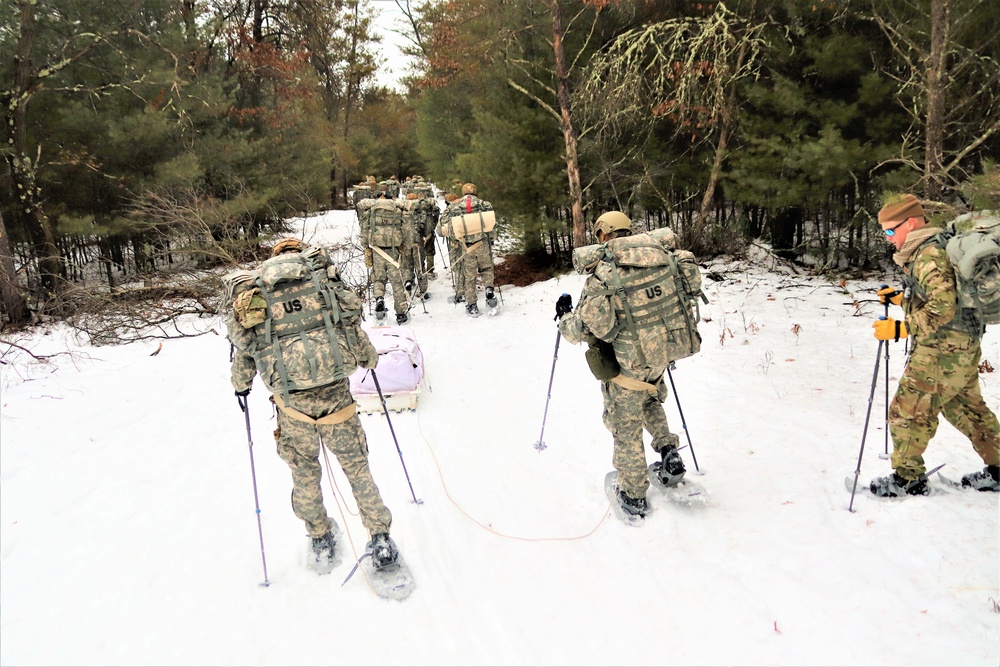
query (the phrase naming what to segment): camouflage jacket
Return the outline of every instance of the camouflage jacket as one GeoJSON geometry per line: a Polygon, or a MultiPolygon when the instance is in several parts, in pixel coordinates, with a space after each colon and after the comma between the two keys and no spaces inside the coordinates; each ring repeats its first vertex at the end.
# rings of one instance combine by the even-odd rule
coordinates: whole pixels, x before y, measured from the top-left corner
{"type": "MultiPolygon", "coordinates": [[[[957,316],[957,289],[954,271],[946,251],[937,245],[935,236],[931,235],[908,257],[896,257],[905,272],[902,306],[904,310],[909,331],[914,340],[923,344],[934,344],[934,340],[960,333],[953,326],[957,316]]],[[[926,228],[930,233],[933,228],[926,228]]]]}

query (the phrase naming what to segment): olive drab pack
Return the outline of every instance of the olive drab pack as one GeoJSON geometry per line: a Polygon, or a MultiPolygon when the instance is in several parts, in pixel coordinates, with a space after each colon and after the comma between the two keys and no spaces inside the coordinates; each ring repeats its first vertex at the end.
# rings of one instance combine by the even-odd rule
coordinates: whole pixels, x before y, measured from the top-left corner
{"type": "Polygon", "coordinates": [[[340,280],[339,272],[321,246],[311,246],[300,252],[285,253],[267,260],[254,272],[241,271],[226,276],[227,295],[231,304],[226,318],[231,342],[254,358],[259,375],[272,393],[281,393],[287,404],[288,392],[324,386],[349,377],[357,367],[363,350],[360,323],[361,304],[359,297],[340,280]]]}
{"type": "Polygon", "coordinates": [[[401,246],[404,240],[403,235],[403,219],[402,212],[394,201],[383,199],[376,199],[368,211],[368,244],[384,248],[393,248],[401,246]]]}
{"type": "Polygon", "coordinates": [[[581,317],[593,335],[613,346],[615,356],[623,365],[664,369],[673,361],[688,357],[700,351],[701,337],[696,327],[700,318],[697,301],[699,297],[707,301],[701,291],[701,276],[693,253],[674,248],[676,238],[671,230],[665,229],[646,234],[615,238],[606,243],[576,249],[573,255],[574,266],[580,273],[591,273],[604,285],[603,298],[589,299],[581,303],[581,317]]]}
{"type": "Polygon", "coordinates": [[[960,316],[968,332],[975,337],[981,337],[987,325],[1000,324],[1000,211],[982,211],[974,214],[963,215],[947,225],[944,232],[938,235],[938,245],[946,250],[955,272],[957,291],[957,305],[961,310],[960,316]]]}

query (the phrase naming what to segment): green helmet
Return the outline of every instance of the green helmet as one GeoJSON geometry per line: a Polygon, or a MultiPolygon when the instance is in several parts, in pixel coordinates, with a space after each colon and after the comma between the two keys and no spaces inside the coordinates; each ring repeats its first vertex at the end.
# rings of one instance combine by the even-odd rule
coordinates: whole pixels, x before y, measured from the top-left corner
{"type": "Polygon", "coordinates": [[[594,224],[593,233],[596,237],[598,232],[602,232],[606,235],[610,235],[614,232],[621,230],[632,232],[632,222],[625,214],[619,211],[609,211],[598,217],[594,224]]]}

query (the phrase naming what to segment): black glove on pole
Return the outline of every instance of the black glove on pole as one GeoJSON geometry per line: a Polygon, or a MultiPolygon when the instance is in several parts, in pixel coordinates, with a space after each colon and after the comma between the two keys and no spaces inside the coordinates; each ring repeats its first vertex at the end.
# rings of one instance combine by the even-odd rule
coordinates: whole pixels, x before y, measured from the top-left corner
{"type": "Polygon", "coordinates": [[[570,295],[564,292],[558,299],[555,306],[556,314],[554,320],[558,321],[563,316],[571,312],[573,308],[572,300],[570,295]]]}

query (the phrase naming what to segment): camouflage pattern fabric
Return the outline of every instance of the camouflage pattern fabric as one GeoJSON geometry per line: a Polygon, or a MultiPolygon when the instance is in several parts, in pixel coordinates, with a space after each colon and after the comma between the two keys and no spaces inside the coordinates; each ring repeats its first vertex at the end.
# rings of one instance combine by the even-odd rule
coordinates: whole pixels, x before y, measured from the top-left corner
{"type": "Polygon", "coordinates": [[[401,251],[400,269],[403,280],[416,280],[420,295],[427,290],[427,278],[423,271],[422,238],[419,231],[422,225],[417,208],[418,200],[407,200],[403,205],[404,210],[403,217],[403,244],[401,251]]]}
{"type": "Polygon", "coordinates": [[[932,244],[921,247],[918,242],[935,228],[924,228],[910,233],[925,232],[914,239],[915,246],[910,247],[910,237],[896,258],[916,288],[906,289],[902,303],[912,342],[911,356],[889,410],[889,426],[894,445],[891,465],[902,478],[910,480],[917,478],[926,471],[923,454],[936,431],[939,414],[967,437],[986,465],[1000,465],[1000,424],[982,397],[978,374],[981,350],[978,340],[966,333],[949,327],[956,317],[956,290],[954,273],[944,250],[932,244]]]}
{"type": "MultiPolygon", "coordinates": [[[[473,195],[465,195],[449,205],[448,209],[451,213],[451,216],[459,216],[468,213],[474,213],[494,210],[492,204],[473,195]]],[[[496,228],[488,233],[481,232],[465,235],[462,240],[468,245],[481,240],[488,240],[491,245],[496,239],[496,228]]]]}
{"type": "Polygon", "coordinates": [[[464,255],[461,260],[460,269],[463,275],[464,293],[467,305],[477,303],[476,285],[478,276],[482,274],[484,286],[489,287],[494,287],[494,269],[492,253],[489,244],[484,240],[470,244],[466,244],[464,255]]]}
{"type": "Polygon", "coordinates": [[[464,245],[449,234],[445,234],[446,226],[457,212],[454,202],[446,207],[440,214],[436,231],[438,235],[446,239],[449,254],[450,268],[456,298],[465,294],[465,274],[463,268],[464,245]]]}
{"type": "Polygon", "coordinates": [[[658,452],[665,448],[678,446],[680,437],[670,432],[662,402],[668,396],[662,377],[653,383],[657,389],[656,396],[649,392],[627,389],[613,382],[601,382],[604,402],[603,422],[614,438],[613,465],[618,472],[619,487],[629,496],[635,498],[645,497],[649,482],[642,434],[644,429],[652,435],[652,448],[658,452]]]}
{"type": "MultiPolygon", "coordinates": [[[[291,495],[292,508],[296,516],[304,522],[311,537],[320,537],[333,528],[333,522],[327,514],[321,486],[320,441],[334,454],[350,483],[364,525],[370,535],[389,531],[392,519],[391,513],[384,504],[369,467],[367,442],[360,420],[356,414],[350,419],[340,424],[319,426],[290,418],[278,409],[277,421],[278,427],[275,433],[278,454],[288,465],[292,474],[293,487],[291,495]]],[[[291,394],[291,407],[315,418],[319,418],[337,411],[353,402],[348,381],[344,380],[327,386],[291,394]]]]}
{"type": "MultiPolygon", "coordinates": [[[[665,367],[654,367],[635,362],[628,366],[619,359],[623,376],[654,385],[657,391],[655,395],[647,391],[629,389],[610,381],[601,382],[604,403],[603,422],[614,438],[613,465],[618,472],[620,489],[632,497],[644,497],[649,484],[642,435],[643,428],[653,436],[652,447],[657,453],[666,447],[678,446],[680,437],[670,432],[662,402],[667,398],[667,390],[663,380],[665,367]]],[[[599,278],[591,273],[585,284],[574,311],[562,317],[559,322],[559,329],[565,339],[572,344],[586,343],[591,346],[609,331],[595,331],[587,324],[595,321],[588,314],[592,308],[599,306],[601,310],[608,310],[607,288],[599,278]]],[[[615,314],[612,308],[607,315],[613,319],[615,314]]]]}
{"type": "Polygon", "coordinates": [[[402,258],[399,248],[383,248],[382,250],[400,266],[395,266],[379,253],[373,253],[373,267],[371,273],[374,297],[384,297],[386,293],[386,282],[391,285],[393,294],[394,310],[397,314],[406,312],[408,305],[402,277],[402,258]]]}
{"type": "MultiPolygon", "coordinates": [[[[458,247],[462,252],[459,269],[462,276],[463,288],[460,294],[464,294],[467,306],[477,303],[476,286],[478,276],[482,274],[484,286],[490,287],[494,286],[494,269],[491,244],[496,240],[496,230],[491,232],[471,234],[458,241],[458,247]]],[[[448,206],[444,213],[449,221],[452,217],[471,212],[493,211],[492,204],[473,195],[465,195],[448,206]]]]}

